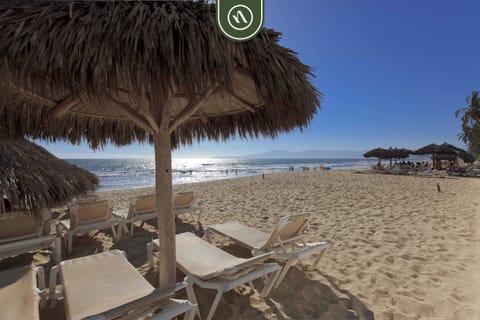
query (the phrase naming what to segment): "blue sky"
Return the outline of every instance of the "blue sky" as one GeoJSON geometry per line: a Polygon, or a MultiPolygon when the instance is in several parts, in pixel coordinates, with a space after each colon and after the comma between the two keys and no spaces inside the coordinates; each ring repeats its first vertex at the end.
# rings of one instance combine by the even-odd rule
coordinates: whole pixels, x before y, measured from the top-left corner
{"type": "MultiPolygon", "coordinates": [[[[282,135],[276,140],[265,139],[249,140],[232,139],[225,143],[205,142],[182,148],[174,152],[174,157],[203,157],[251,154],[271,150],[283,150],[298,151],[314,149],[325,150],[366,150],[379,146],[396,146],[414,149],[432,142],[440,143],[447,142],[464,147],[457,138],[460,129],[460,120],[454,117],[455,110],[465,105],[465,98],[473,90],[480,90],[480,48],[478,18],[480,1],[455,1],[433,0],[429,1],[341,0],[265,0],[265,26],[283,32],[281,44],[296,51],[303,62],[313,67],[316,77],[312,82],[324,94],[322,109],[303,133],[297,131],[282,135]]],[[[86,145],[74,146],[64,143],[41,143],[49,150],[60,157],[153,157],[153,147],[146,145],[135,145],[119,148],[109,146],[104,150],[93,152],[86,145]]]]}

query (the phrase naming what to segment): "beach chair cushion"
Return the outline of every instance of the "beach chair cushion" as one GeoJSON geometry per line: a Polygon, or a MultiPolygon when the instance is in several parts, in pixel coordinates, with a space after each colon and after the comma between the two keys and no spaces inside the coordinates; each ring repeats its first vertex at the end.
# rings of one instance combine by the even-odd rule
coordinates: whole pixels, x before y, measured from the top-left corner
{"type": "Polygon", "coordinates": [[[179,192],[175,194],[174,203],[174,207],[177,209],[182,208],[186,208],[192,205],[193,202],[195,198],[194,196],[194,192],[190,191],[191,192],[179,192]]]}
{"type": "Polygon", "coordinates": [[[60,262],[60,273],[61,281],[64,287],[65,307],[68,319],[74,320],[101,313],[135,300],[146,296],[154,291],[154,287],[150,285],[136,269],[132,266],[121,252],[117,250],[113,250],[97,254],[60,262]]]}
{"type": "Polygon", "coordinates": [[[310,214],[298,214],[296,215],[288,216],[281,218],[278,224],[277,230],[281,240],[288,240],[299,236],[303,232],[307,225],[310,214]]]}
{"type": "MultiPolygon", "coordinates": [[[[236,257],[198,237],[191,233],[176,234],[176,257],[177,267],[186,274],[190,274],[204,280],[219,277],[231,275],[245,268],[265,260],[272,255],[269,253],[248,259],[236,257]]],[[[153,242],[158,246],[158,239],[153,242]]]]}
{"type": "Polygon", "coordinates": [[[248,248],[256,248],[260,249],[264,247],[267,243],[272,234],[263,232],[254,228],[247,226],[237,222],[228,222],[223,224],[213,225],[207,227],[223,235],[233,239],[248,248]]]}
{"type": "MultiPolygon", "coordinates": [[[[146,195],[138,196],[134,201],[134,208],[135,214],[139,215],[143,214],[152,213],[156,211],[156,196],[157,195],[154,194],[150,195],[146,195]]],[[[130,215],[129,216],[131,219],[130,215]]]]}
{"type": "Polygon", "coordinates": [[[73,204],[70,209],[71,214],[70,218],[71,222],[71,227],[74,228],[79,225],[90,224],[96,222],[108,220],[111,216],[111,210],[110,205],[108,200],[97,200],[95,201],[84,201],[73,204]]]}
{"type": "Polygon", "coordinates": [[[25,238],[39,236],[42,228],[42,217],[39,215],[32,215],[25,211],[18,211],[11,214],[16,216],[14,217],[0,220],[0,241],[5,240],[11,238],[25,238]]]}
{"type": "Polygon", "coordinates": [[[37,287],[36,274],[30,265],[0,272],[0,318],[3,320],[16,320],[39,319],[39,304],[40,298],[37,287]]]}
{"type": "Polygon", "coordinates": [[[237,222],[231,222],[209,226],[208,228],[234,240],[239,243],[248,248],[263,250],[270,250],[275,246],[279,245],[279,240],[287,242],[298,239],[306,228],[310,214],[296,214],[298,215],[286,216],[281,218],[271,233],[263,232],[251,227],[246,226],[237,222]]]}

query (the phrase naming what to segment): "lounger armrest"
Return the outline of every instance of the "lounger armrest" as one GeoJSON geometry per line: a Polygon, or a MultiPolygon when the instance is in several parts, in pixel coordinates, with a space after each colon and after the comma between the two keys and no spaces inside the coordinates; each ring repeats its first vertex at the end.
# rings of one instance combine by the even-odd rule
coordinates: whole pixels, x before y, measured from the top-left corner
{"type": "Polygon", "coordinates": [[[168,288],[164,289],[155,289],[153,292],[146,296],[128,303],[104,312],[103,313],[87,317],[85,320],[104,320],[115,319],[128,312],[134,310],[141,308],[145,308],[154,303],[168,298],[172,296],[176,292],[182,289],[186,288],[186,283],[182,282],[168,288]]]}
{"type": "Polygon", "coordinates": [[[307,243],[306,245],[300,244],[295,244],[295,248],[292,248],[292,250],[285,253],[280,252],[276,253],[276,258],[283,259],[301,259],[316,253],[329,247],[331,243],[324,241],[326,242],[307,243]]]}

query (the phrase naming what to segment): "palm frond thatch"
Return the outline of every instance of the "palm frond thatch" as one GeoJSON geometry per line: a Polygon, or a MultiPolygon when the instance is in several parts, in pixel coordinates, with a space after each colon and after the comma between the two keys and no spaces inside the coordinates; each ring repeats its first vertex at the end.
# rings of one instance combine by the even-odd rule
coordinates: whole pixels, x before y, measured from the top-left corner
{"type": "Polygon", "coordinates": [[[171,133],[173,147],[204,139],[224,140],[236,134],[241,137],[274,136],[281,132],[308,125],[320,105],[320,94],[308,79],[312,76],[310,68],[299,61],[294,52],[278,44],[280,33],[265,28],[252,40],[240,43],[229,41],[216,28],[214,5],[203,2],[177,1],[145,2],[47,2],[3,1],[0,5],[0,104],[0,134],[9,137],[27,135],[31,137],[54,140],[61,138],[76,143],[86,138],[93,148],[109,142],[119,145],[129,144],[133,141],[151,142],[148,116],[157,107],[149,103],[153,91],[172,102],[171,123],[179,119],[189,103],[202,97],[202,105],[171,133]],[[135,122],[130,121],[124,107],[120,113],[119,103],[142,118],[135,122]],[[59,121],[52,111],[60,105],[69,105],[59,121]]]}
{"type": "Polygon", "coordinates": [[[416,150],[415,153],[420,155],[431,154],[433,155],[438,154],[448,154],[455,155],[461,152],[467,153],[466,152],[466,151],[462,149],[447,143],[444,143],[440,145],[433,143],[428,145],[427,145],[416,150]]]}
{"type": "Polygon", "coordinates": [[[64,204],[73,198],[95,190],[99,182],[95,175],[56,157],[43,148],[31,142],[24,140],[18,140],[0,139],[0,196],[6,195],[13,203],[30,209],[35,212],[43,208],[58,206],[64,204]]]}
{"type": "Polygon", "coordinates": [[[363,154],[363,155],[365,158],[369,158],[373,157],[381,159],[388,159],[389,157],[388,150],[383,148],[375,148],[363,154]]]}
{"type": "Polygon", "coordinates": [[[381,148],[375,148],[365,153],[363,156],[367,158],[371,157],[375,157],[381,159],[398,159],[405,158],[409,157],[410,154],[413,154],[413,151],[403,148],[391,148],[387,149],[381,148]]]}

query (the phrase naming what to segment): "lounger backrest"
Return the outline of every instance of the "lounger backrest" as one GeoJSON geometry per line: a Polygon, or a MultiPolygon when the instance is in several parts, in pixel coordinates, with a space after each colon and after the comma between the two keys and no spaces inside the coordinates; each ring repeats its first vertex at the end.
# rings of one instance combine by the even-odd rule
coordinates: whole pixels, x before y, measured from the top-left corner
{"type": "Polygon", "coordinates": [[[269,248],[280,244],[280,242],[288,242],[300,239],[302,234],[308,226],[308,221],[310,217],[310,213],[304,213],[300,214],[282,217],[277,224],[271,236],[264,247],[269,248]]]}
{"type": "Polygon", "coordinates": [[[39,215],[33,215],[26,211],[18,211],[9,213],[14,217],[0,220],[0,243],[20,240],[30,238],[37,237],[42,235],[43,229],[42,217],[39,215]]]}
{"type": "Polygon", "coordinates": [[[130,202],[130,206],[128,216],[128,218],[132,218],[134,215],[138,215],[155,212],[156,208],[156,196],[155,194],[152,194],[148,195],[142,195],[135,198],[130,202]]]}
{"type": "Polygon", "coordinates": [[[175,194],[174,203],[174,208],[185,208],[191,206],[195,198],[193,193],[195,192],[192,191],[188,192],[179,192],[175,194]]]}
{"type": "Polygon", "coordinates": [[[96,222],[108,220],[111,216],[112,212],[112,209],[108,200],[98,200],[94,201],[83,201],[74,203],[70,208],[70,213],[71,229],[73,229],[77,226],[81,225],[90,224],[96,222]]]}

